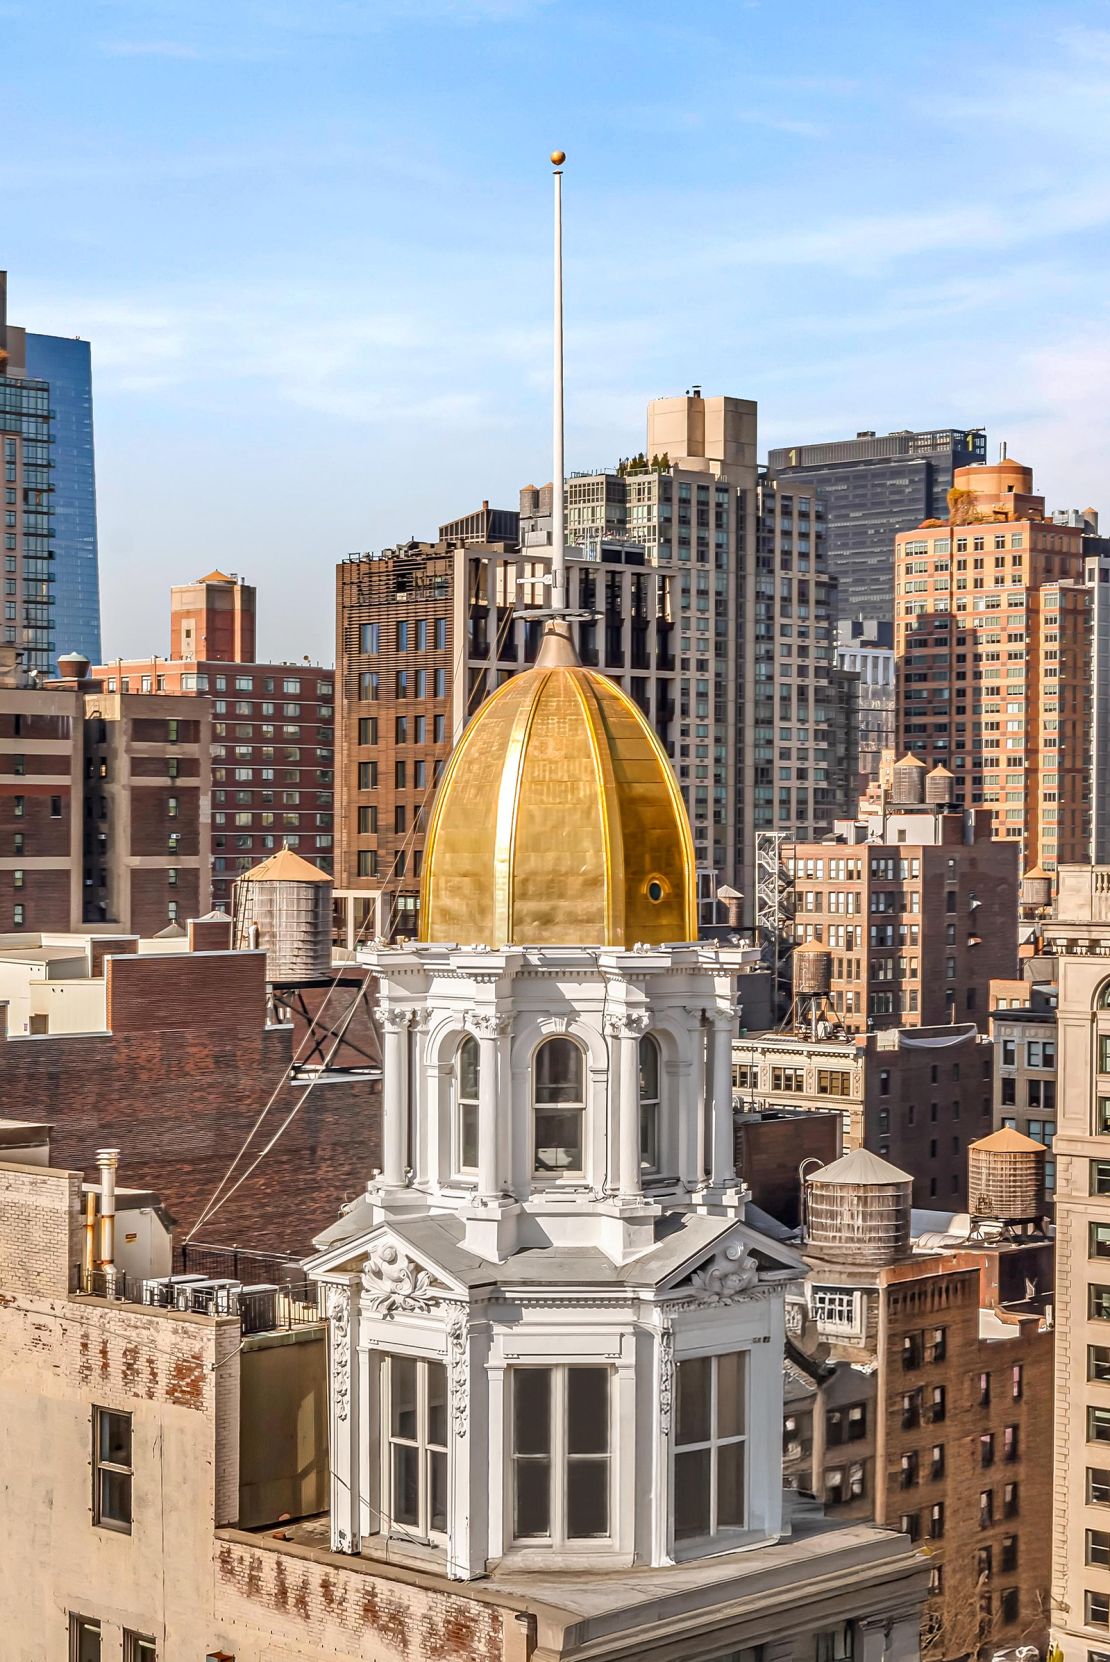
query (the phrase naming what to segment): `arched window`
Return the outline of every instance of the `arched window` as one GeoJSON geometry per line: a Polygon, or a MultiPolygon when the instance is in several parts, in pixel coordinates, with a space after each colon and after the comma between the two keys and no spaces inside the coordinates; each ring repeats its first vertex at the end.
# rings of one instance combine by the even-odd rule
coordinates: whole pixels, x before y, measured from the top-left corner
{"type": "Polygon", "coordinates": [[[479,1048],[477,1038],[468,1034],[459,1045],[456,1061],[456,1146],[455,1155],[457,1168],[461,1171],[476,1171],[478,1166],[479,1112],[479,1048]]]}
{"type": "Polygon", "coordinates": [[[583,1171],[585,1105],[583,1053],[577,1044],[565,1037],[553,1037],[544,1041],[535,1052],[533,1068],[533,1099],[535,1144],[534,1167],[537,1173],[556,1175],[583,1171]]]}
{"type": "Polygon", "coordinates": [[[660,1053],[657,1041],[650,1035],[645,1035],[639,1042],[639,1099],[641,1166],[644,1171],[653,1173],[659,1171],[660,1113],[660,1053]]]}

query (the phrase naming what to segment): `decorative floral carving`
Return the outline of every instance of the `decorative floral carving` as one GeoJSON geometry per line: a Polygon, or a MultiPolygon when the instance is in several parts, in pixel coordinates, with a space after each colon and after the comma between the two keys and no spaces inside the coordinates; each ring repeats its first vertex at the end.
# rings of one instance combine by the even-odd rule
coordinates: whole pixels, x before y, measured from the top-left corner
{"type": "Polygon", "coordinates": [[[378,1004],[375,1008],[375,1013],[378,1021],[384,1026],[391,1029],[399,1029],[409,1025],[415,1013],[414,1009],[409,1007],[378,1004]]]}
{"type": "Polygon", "coordinates": [[[697,1271],[691,1276],[691,1286],[699,1291],[704,1299],[720,1302],[736,1297],[748,1291],[758,1279],[758,1264],[740,1243],[733,1241],[720,1251],[705,1269],[697,1271]]]}
{"type": "Polygon", "coordinates": [[[615,1037],[632,1037],[637,1038],[647,1031],[650,1025],[650,1017],[645,1013],[630,1011],[611,1015],[606,1019],[610,1033],[615,1037]]]}
{"type": "Polygon", "coordinates": [[[331,1341],[332,1389],[336,1420],[342,1422],[348,1420],[350,1404],[350,1294],[347,1286],[331,1286],[327,1296],[327,1311],[330,1323],[331,1341]]]}
{"type": "Polygon", "coordinates": [[[496,1037],[507,1031],[512,1018],[505,1014],[493,1012],[476,1012],[469,1015],[466,1020],[467,1029],[479,1037],[496,1037]]]}
{"type": "Polygon", "coordinates": [[[456,1434],[460,1437],[466,1437],[468,1424],[469,1373],[468,1360],[468,1339],[469,1327],[467,1311],[457,1308],[450,1317],[447,1330],[449,1351],[449,1365],[451,1408],[456,1434]]]}
{"type": "Polygon", "coordinates": [[[669,1328],[660,1333],[659,1346],[659,1385],[660,1429],[665,1436],[669,1436],[671,1428],[674,1380],[674,1350],[673,1333],[669,1328]]]}
{"type": "Polygon", "coordinates": [[[430,1291],[431,1279],[427,1271],[421,1270],[404,1257],[394,1244],[388,1242],[370,1252],[363,1274],[363,1284],[369,1296],[367,1308],[387,1318],[399,1311],[405,1313],[426,1313],[435,1299],[430,1291]]]}

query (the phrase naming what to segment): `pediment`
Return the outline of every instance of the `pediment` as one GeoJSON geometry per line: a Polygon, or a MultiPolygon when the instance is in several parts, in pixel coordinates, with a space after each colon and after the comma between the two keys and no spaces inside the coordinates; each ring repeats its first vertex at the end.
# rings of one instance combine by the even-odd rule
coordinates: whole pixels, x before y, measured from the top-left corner
{"type": "Polygon", "coordinates": [[[747,1225],[739,1222],[723,1230],[711,1243],[702,1245],[698,1251],[675,1269],[659,1284],[659,1293],[677,1297],[689,1295],[708,1302],[725,1302],[754,1294],[759,1284],[780,1284],[805,1274],[806,1265],[797,1254],[747,1225]]]}
{"type": "Polygon", "coordinates": [[[317,1275],[360,1274],[363,1288],[362,1308],[387,1316],[399,1313],[424,1313],[443,1298],[466,1296],[466,1286],[423,1248],[414,1246],[400,1226],[389,1222],[382,1222],[354,1241],[348,1240],[332,1254],[322,1253],[310,1262],[310,1270],[317,1275]]]}

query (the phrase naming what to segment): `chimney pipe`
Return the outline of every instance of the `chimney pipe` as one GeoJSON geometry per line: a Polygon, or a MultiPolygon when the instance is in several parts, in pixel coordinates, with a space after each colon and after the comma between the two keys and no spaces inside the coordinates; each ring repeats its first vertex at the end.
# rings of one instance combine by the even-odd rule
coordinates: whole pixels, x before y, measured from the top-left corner
{"type": "Polygon", "coordinates": [[[85,1197],[84,1249],[83,1258],[83,1290],[87,1292],[92,1289],[92,1279],[96,1265],[96,1194],[91,1189],[85,1197]]]}
{"type": "Polygon", "coordinates": [[[106,1272],[109,1297],[114,1289],[116,1270],[114,1260],[116,1204],[116,1179],[120,1150],[115,1148],[97,1150],[96,1157],[101,1176],[100,1267],[106,1272]]]}

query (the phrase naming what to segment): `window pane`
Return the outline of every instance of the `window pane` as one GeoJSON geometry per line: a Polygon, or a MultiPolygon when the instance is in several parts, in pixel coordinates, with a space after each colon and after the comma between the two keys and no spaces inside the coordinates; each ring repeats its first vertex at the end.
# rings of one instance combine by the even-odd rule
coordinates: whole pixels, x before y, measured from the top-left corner
{"type": "Polygon", "coordinates": [[[101,1521],[126,1525],[131,1524],[131,1493],[132,1479],[130,1475],[101,1468],[99,1475],[99,1498],[98,1515],[101,1521]]]}
{"type": "Polygon", "coordinates": [[[676,1454],[674,1460],[675,1486],[674,1509],[676,1540],[707,1534],[710,1528],[710,1450],[705,1449],[676,1454]]]}
{"type": "Polygon", "coordinates": [[[573,1102],[583,1102],[582,1079],[582,1054],[575,1042],[563,1037],[547,1039],[539,1048],[535,1058],[535,1102],[542,1104],[573,1102]]]}
{"type": "Polygon", "coordinates": [[[582,1112],[579,1108],[566,1111],[540,1110],[536,1115],[536,1137],[535,1168],[541,1172],[557,1172],[582,1169],[582,1112]]]}
{"type": "Polygon", "coordinates": [[[417,1435],[417,1362],[411,1358],[396,1356],[390,1359],[391,1379],[391,1394],[392,1436],[415,1440],[417,1435]]]}
{"type": "Polygon", "coordinates": [[[649,1035],[640,1040],[639,1050],[640,1070],[640,1095],[642,1100],[656,1101],[659,1097],[659,1053],[656,1041],[649,1035]]]}
{"type": "Polygon", "coordinates": [[[433,1532],[445,1533],[447,1526],[447,1456],[445,1452],[432,1452],[429,1456],[430,1475],[429,1526],[433,1532]]]}
{"type": "Polygon", "coordinates": [[[569,1461],[567,1469],[567,1538],[580,1538],[606,1536],[609,1530],[608,1513],[609,1463],[607,1459],[578,1459],[569,1461]]]}
{"type": "Polygon", "coordinates": [[[427,1440],[429,1444],[445,1448],[447,1444],[447,1381],[445,1365],[435,1362],[427,1362],[427,1440]]]}
{"type": "Polygon", "coordinates": [[[717,1435],[723,1438],[742,1434],[744,1430],[744,1353],[728,1353],[717,1358],[718,1380],[717,1421],[717,1435]]]}
{"type": "Polygon", "coordinates": [[[684,1360],[677,1364],[677,1407],[675,1440],[678,1445],[708,1440],[710,1433],[710,1406],[711,1358],[702,1357],[684,1360]]]}
{"type": "Polygon", "coordinates": [[[609,1374],[606,1368],[571,1367],[567,1375],[567,1447],[570,1454],[599,1454],[609,1452],[609,1374]]]}
{"type": "Polygon", "coordinates": [[[551,1391],[551,1370],[520,1368],[513,1371],[514,1452],[518,1454],[548,1454],[550,1449],[551,1391]]]}
{"type": "Polygon", "coordinates": [[[395,1443],[392,1447],[393,1465],[393,1519],[396,1523],[416,1527],[419,1523],[419,1450],[414,1446],[395,1443]]]}
{"type": "Polygon", "coordinates": [[[100,1460],[116,1465],[131,1466],[131,1415],[99,1411],[100,1460]]]}
{"type": "Polygon", "coordinates": [[[476,1103],[467,1103],[462,1106],[460,1116],[460,1148],[459,1155],[461,1167],[468,1169],[476,1169],[478,1164],[479,1121],[479,1111],[476,1103]]]}
{"type": "Polygon", "coordinates": [[[744,1444],[740,1442],[720,1447],[717,1451],[717,1529],[740,1528],[744,1526],[744,1444]]]}
{"type": "Polygon", "coordinates": [[[99,1622],[71,1616],[72,1648],[75,1662],[101,1662],[102,1653],[101,1640],[101,1630],[99,1622]]]}
{"type": "Polygon", "coordinates": [[[546,1459],[527,1459],[514,1462],[515,1493],[514,1500],[514,1534],[519,1538],[546,1536],[550,1533],[550,1462],[546,1459]]]}
{"type": "Polygon", "coordinates": [[[460,1098],[476,1099],[478,1095],[479,1051],[477,1040],[472,1036],[467,1036],[460,1045],[458,1074],[460,1098]]]}

